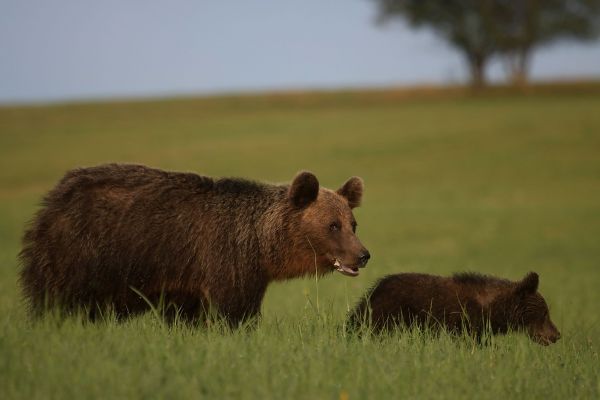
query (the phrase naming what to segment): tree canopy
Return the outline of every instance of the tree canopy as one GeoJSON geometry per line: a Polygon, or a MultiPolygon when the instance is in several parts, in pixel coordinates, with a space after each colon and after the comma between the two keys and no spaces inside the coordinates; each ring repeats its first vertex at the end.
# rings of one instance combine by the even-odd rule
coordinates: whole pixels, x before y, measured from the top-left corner
{"type": "Polygon", "coordinates": [[[485,68],[490,59],[497,56],[504,58],[509,66],[512,81],[525,81],[531,53],[536,47],[561,39],[592,39],[598,36],[600,22],[600,0],[395,0],[372,0],[377,3],[379,13],[378,17],[381,22],[400,17],[415,27],[428,27],[432,29],[452,46],[461,52],[469,67],[472,84],[477,87],[485,84],[485,68]]]}

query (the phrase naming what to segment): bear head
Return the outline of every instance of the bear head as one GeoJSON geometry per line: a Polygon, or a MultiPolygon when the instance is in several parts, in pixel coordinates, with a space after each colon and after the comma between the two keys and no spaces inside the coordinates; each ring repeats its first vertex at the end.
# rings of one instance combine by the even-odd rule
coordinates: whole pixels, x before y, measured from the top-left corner
{"type": "Polygon", "coordinates": [[[542,345],[548,345],[556,342],[561,336],[559,331],[550,318],[549,314],[549,310],[545,300],[538,292],[539,278],[538,274],[534,272],[530,272],[521,281],[516,284],[513,295],[516,301],[515,302],[513,321],[514,328],[521,330],[525,330],[531,339],[542,345]]]}
{"type": "Polygon", "coordinates": [[[357,223],[351,210],[360,205],[363,192],[363,182],[361,178],[355,177],[350,178],[336,191],[320,187],[317,177],[309,172],[300,172],[293,181],[288,190],[288,197],[292,207],[299,212],[299,219],[297,236],[304,250],[310,250],[307,262],[312,262],[321,274],[335,270],[347,276],[357,276],[360,268],[365,267],[371,255],[356,235],[357,223]]]}

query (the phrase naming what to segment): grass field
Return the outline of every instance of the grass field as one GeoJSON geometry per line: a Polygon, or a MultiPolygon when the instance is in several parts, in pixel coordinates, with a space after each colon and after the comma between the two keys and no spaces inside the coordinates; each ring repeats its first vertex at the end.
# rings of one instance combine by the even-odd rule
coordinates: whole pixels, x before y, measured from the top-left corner
{"type": "Polygon", "coordinates": [[[441,95],[404,96],[394,92],[344,93],[172,100],[0,108],[0,399],[95,398],[449,398],[600,398],[600,90],[523,94],[497,93],[476,97],[452,92],[441,95]],[[374,257],[357,279],[335,274],[317,281],[309,279],[271,285],[265,298],[262,321],[256,330],[227,333],[176,326],[171,329],[150,314],[121,323],[109,320],[93,324],[49,318],[37,323],[29,323],[19,296],[16,257],[23,228],[43,195],[68,168],[112,161],[142,163],[167,169],[190,170],[213,176],[242,176],[274,182],[288,182],[300,168],[314,171],[325,186],[336,187],[351,175],[363,176],[366,185],[363,206],[355,211],[359,235],[374,257]],[[404,271],[444,274],[470,269],[517,280],[530,270],[540,273],[540,291],[546,298],[563,339],[551,347],[540,347],[519,334],[496,338],[491,346],[479,347],[465,339],[433,338],[415,331],[384,338],[346,338],[341,329],[346,311],[369,285],[382,275],[404,271]]]}

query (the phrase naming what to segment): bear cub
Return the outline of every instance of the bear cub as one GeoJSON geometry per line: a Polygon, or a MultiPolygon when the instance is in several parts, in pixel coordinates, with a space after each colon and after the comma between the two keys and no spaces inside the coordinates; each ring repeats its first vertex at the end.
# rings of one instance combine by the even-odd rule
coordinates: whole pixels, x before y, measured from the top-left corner
{"type": "Polygon", "coordinates": [[[348,324],[349,330],[358,331],[363,327],[369,327],[376,333],[393,330],[396,326],[417,326],[424,328],[438,329],[444,327],[451,333],[466,332],[479,340],[486,329],[493,334],[503,334],[510,330],[525,331],[532,340],[542,345],[548,345],[560,339],[560,333],[550,318],[547,303],[538,291],[539,279],[538,274],[531,272],[520,281],[515,282],[499,278],[472,273],[463,273],[448,277],[414,273],[405,273],[387,276],[383,278],[375,284],[350,314],[348,324]]]}

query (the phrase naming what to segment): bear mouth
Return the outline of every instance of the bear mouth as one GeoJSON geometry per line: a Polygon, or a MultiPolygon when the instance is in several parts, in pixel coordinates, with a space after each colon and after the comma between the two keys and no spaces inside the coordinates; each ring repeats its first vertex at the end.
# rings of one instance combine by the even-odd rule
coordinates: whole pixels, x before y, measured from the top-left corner
{"type": "Polygon", "coordinates": [[[355,277],[359,275],[359,270],[357,266],[347,266],[341,263],[339,259],[336,258],[334,261],[334,266],[336,270],[344,275],[349,276],[355,277]]]}

